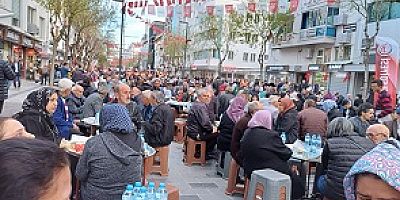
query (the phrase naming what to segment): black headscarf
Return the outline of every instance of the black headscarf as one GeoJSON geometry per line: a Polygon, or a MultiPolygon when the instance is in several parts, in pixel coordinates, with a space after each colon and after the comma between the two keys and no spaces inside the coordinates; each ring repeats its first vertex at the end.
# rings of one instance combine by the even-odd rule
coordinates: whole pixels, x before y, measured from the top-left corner
{"type": "Polygon", "coordinates": [[[33,110],[37,111],[46,115],[50,115],[49,114],[46,109],[46,107],[50,99],[50,96],[57,92],[53,89],[48,87],[45,87],[38,90],[31,92],[24,101],[22,106],[23,110],[33,110]]]}

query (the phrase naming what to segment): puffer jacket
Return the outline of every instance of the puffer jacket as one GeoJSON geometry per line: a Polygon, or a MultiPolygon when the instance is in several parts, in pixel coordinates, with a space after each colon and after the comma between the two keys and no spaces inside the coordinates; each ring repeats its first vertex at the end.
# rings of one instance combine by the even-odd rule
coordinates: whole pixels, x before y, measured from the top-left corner
{"type": "Polygon", "coordinates": [[[169,105],[163,104],[159,104],[161,105],[156,106],[153,113],[152,117],[149,122],[144,122],[143,127],[145,131],[145,141],[153,148],[165,146],[171,144],[174,134],[175,129],[174,128],[174,114],[169,105]]]}
{"type": "Polygon", "coordinates": [[[277,120],[276,119],[275,131],[277,131],[281,135],[284,131],[285,133],[287,138],[286,143],[292,144],[293,143],[297,140],[298,136],[299,124],[297,119],[298,115],[298,113],[295,106],[283,114],[279,114],[277,120]]]}
{"type": "Polygon", "coordinates": [[[329,188],[328,192],[325,194],[327,198],[331,199],[340,200],[344,200],[343,180],[347,173],[358,159],[376,146],[368,139],[360,136],[356,133],[351,133],[346,136],[329,138],[324,148],[322,155],[322,166],[326,173],[327,177],[327,188],[329,188]]]}
{"type": "Polygon", "coordinates": [[[0,100],[4,100],[8,98],[8,86],[9,80],[13,80],[15,78],[15,74],[8,63],[3,60],[0,60],[0,100]]]}
{"type": "Polygon", "coordinates": [[[205,137],[204,136],[212,133],[213,128],[208,112],[207,105],[203,103],[199,102],[194,102],[192,105],[188,115],[187,122],[187,135],[191,138],[196,140],[198,136],[201,138],[205,137]]]}
{"type": "Polygon", "coordinates": [[[231,143],[232,139],[233,131],[235,124],[229,117],[225,111],[224,114],[222,116],[220,124],[218,127],[219,133],[217,139],[217,148],[222,151],[228,151],[230,152],[231,143]]]}

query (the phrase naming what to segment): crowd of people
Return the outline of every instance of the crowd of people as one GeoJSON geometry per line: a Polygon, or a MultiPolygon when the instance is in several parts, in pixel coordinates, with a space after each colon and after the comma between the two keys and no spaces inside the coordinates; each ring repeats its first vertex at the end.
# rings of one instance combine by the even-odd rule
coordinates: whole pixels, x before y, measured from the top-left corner
{"type": "Polygon", "coordinates": [[[71,177],[67,155],[58,148],[62,139],[70,140],[73,134],[86,135],[91,131],[81,120],[90,117],[99,117],[100,133],[88,140],[73,174],[81,183],[81,200],[120,199],[126,184],[141,180],[142,153],[141,134],[148,145],[155,148],[170,145],[175,132],[174,121],[179,111],[167,102],[190,102],[190,108],[183,116],[187,117],[186,133],[192,140],[206,141],[206,159],[216,159],[220,152],[230,152],[235,162],[242,166],[246,178],[251,178],[252,171],[269,168],[290,176],[292,180],[292,197],[297,200],[304,195],[305,185],[297,170],[291,167],[289,162],[294,152],[286,145],[305,140],[305,135],[319,135],[323,140],[321,163],[317,165],[314,190],[322,198],[334,200],[347,199],[400,199],[399,124],[400,109],[396,106],[396,97],[392,97],[385,91],[381,80],[372,80],[370,98],[365,101],[358,94],[355,99],[350,95],[319,91],[319,86],[307,84],[304,80],[301,84],[284,82],[272,83],[250,82],[246,80],[229,81],[220,79],[181,78],[158,72],[144,71],[125,71],[122,76],[113,68],[107,69],[93,68],[86,71],[75,69],[69,79],[65,72],[55,87],[43,87],[30,93],[23,103],[22,110],[10,118],[0,118],[0,159],[7,162],[0,162],[0,199],[68,199],[71,177]]]}

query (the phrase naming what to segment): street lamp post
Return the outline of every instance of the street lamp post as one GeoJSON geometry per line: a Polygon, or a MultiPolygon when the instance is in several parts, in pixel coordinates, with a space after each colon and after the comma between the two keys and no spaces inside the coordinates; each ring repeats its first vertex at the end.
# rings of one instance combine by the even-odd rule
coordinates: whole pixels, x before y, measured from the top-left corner
{"type": "Polygon", "coordinates": [[[124,27],[125,15],[126,9],[125,0],[114,0],[114,1],[123,3],[122,4],[121,9],[121,22],[120,37],[120,41],[119,58],[119,76],[122,77],[122,62],[123,54],[122,56],[123,50],[123,39],[124,27]]]}
{"type": "MultiPolygon", "coordinates": [[[[186,21],[180,21],[180,22],[185,24],[186,25],[185,32],[185,39],[184,56],[184,64],[182,72],[183,75],[185,75],[187,66],[187,55],[188,39],[188,27],[189,23],[186,21]]],[[[191,77],[190,68],[189,70],[189,79],[191,78],[190,75],[191,77]]]]}

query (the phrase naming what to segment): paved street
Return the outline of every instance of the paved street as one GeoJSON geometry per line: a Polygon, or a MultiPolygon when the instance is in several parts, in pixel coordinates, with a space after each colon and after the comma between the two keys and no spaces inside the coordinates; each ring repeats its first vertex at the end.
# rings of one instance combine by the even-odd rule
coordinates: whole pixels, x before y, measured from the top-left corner
{"type": "Polygon", "coordinates": [[[9,97],[5,102],[5,103],[2,114],[0,114],[1,117],[10,117],[17,112],[21,110],[22,110],[22,103],[23,101],[30,92],[41,87],[40,83],[36,83],[31,81],[21,80],[21,88],[15,88],[11,83],[11,86],[9,92],[9,97]]]}
{"type": "MultiPolygon", "coordinates": [[[[170,147],[169,164],[169,177],[162,177],[158,175],[151,175],[149,180],[152,180],[170,183],[179,188],[181,196],[180,200],[219,200],[242,199],[242,196],[238,195],[232,197],[224,194],[227,183],[228,182],[216,174],[215,161],[208,161],[207,165],[203,167],[199,165],[194,165],[191,167],[185,166],[182,161],[183,155],[182,148],[183,148],[182,144],[172,143],[170,147]]],[[[41,87],[41,85],[33,82],[23,80],[21,88],[16,89],[11,85],[9,92],[9,99],[6,100],[3,113],[0,116],[3,117],[9,117],[21,110],[22,102],[31,91],[41,87]]]]}

